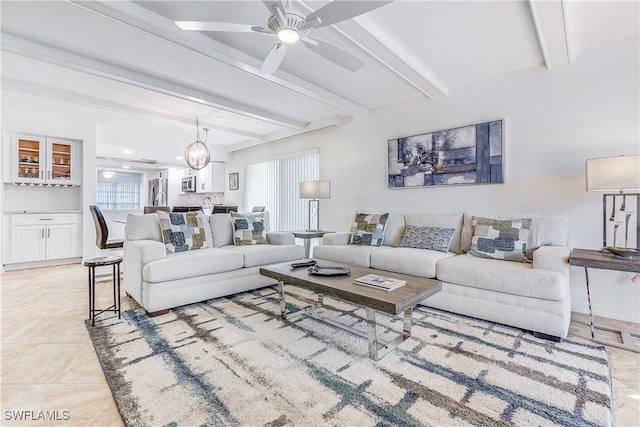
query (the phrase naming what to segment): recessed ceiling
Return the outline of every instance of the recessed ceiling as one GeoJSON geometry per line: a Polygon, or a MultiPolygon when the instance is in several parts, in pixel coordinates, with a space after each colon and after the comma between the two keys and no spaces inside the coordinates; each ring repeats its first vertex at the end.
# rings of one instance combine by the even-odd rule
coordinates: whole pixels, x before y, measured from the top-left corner
{"type": "MultiPolygon", "coordinates": [[[[532,67],[547,67],[547,72],[562,67],[586,51],[639,36],[639,2],[593,1],[395,1],[358,17],[321,28],[314,28],[310,34],[336,45],[366,61],[364,66],[356,72],[347,71],[301,45],[291,46],[278,70],[267,76],[258,72],[275,39],[258,33],[201,32],[180,30],[173,21],[219,21],[266,27],[270,12],[262,1],[116,1],[112,2],[52,1],[2,2],[2,92],[47,97],[105,112],[99,123],[98,155],[108,157],[134,143],[132,156],[143,158],[159,157],[174,163],[194,134],[196,117],[204,127],[210,128],[209,143],[221,150],[231,151],[328,126],[338,126],[350,117],[367,114],[372,110],[421,98],[437,100],[474,83],[532,67]]],[[[326,1],[296,2],[292,5],[304,15],[325,5],[326,1]]]]}

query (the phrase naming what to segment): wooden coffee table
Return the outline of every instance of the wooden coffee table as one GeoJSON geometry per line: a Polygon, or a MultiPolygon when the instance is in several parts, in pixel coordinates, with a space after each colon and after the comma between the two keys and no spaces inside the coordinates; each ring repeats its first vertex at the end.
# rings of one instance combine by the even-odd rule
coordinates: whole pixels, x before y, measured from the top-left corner
{"type": "Polygon", "coordinates": [[[442,286],[437,280],[387,272],[332,262],[319,262],[320,265],[345,267],[351,270],[351,275],[327,277],[308,274],[306,267],[291,269],[289,263],[280,263],[260,268],[260,274],[277,280],[280,297],[281,318],[291,321],[302,315],[307,316],[368,339],[369,349],[369,358],[378,361],[411,335],[413,306],[440,291],[442,286]],[[366,333],[342,324],[330,318],[317,316],[314,311],[323,306],[323,299],[326,295],[366,307],[367,329],[366,333]],[[285,299],[285,283],[315,291],[319,296],[316,304],[294,312],[287,313],[285,299]],[[376,312],[398,315],[404,313],[402,334],[388,342],[380,341],[377,336],[376,312]],[[407,281],[405,285],[392,291],[381,290],[362,285],[354,284],[353,280],[368,274],[377,274],[407,281]]]}

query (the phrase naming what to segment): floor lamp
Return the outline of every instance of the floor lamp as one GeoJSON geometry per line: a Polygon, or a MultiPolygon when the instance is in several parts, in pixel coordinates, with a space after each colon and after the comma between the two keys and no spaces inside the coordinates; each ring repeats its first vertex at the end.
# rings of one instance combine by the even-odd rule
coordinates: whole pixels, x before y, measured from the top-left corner
{"type": "Polygon", "coordinates": [[[586,163],[586,183],[587,191],[604,191],[603,198],[603,247],[616,255],[626,257],[639,256],[640,252],[637,248],[640,243],[640,219],[638,215],[640,196],[638,192],[640,188],[640,155],[623,156],[589,159],[586,163]],[[630,228],[634,224],[629,220],[635,214],[636,236],[635,248],[628,247],[628,240],[630,228]],[[624,224],[624,245],[618,245],[618,228],[624,224]],[[609,223],[613,228],[613,235],[612,244],[607,244],[607,227],[609,223]],[[612,203],[608,213],[607,199],[612,199],[612,203]],[[633,207],[628,206],[632,203],[633,198],[637,199],[633,207]],[[616,200],[620,201],[619,206],[616,200]]]}
{"type": "Polygon", "coordinates": [[[331,185],[330,181],[308,181],[306,182],[300,182],[300,199],[309,199],[309,210],[308,227],[307,231],[319,231],[319,199],[329,199],[331,195],[331,185]]]}

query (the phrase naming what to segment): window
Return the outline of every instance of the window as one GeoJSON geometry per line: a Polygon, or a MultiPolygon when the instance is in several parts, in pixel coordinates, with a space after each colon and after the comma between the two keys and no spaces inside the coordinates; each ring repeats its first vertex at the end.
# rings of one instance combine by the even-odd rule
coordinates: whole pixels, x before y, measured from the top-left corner
{"type": "Polygon", "coordinates": [[[318,151],[313,151],[288,157],[255,164],[247,166],[245,170],[246,179],[245,202],[245,207],[248,211],[254,206],[265,206],[270,214],[271,230],[298,230],[307,228],[308,216],[308,200],[299,199],[299,183],[303,181],[319,180],[319,155],[318,151]]]}
{"type": "Polygon", "coordinates": [[[104,171],[98,170],[97,176],[96,193],[96,204],[102,210],[137,210],[141,209],[141,202],[142,184],[144,181],[144,174],[132,172],[120,172],[104,171]]]}

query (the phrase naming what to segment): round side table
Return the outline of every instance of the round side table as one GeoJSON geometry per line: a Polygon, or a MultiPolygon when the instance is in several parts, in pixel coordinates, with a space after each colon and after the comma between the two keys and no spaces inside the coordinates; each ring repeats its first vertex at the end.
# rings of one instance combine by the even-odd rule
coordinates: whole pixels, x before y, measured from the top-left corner
{"type": "Polygon", "coordinates": [[[88,268],[89,302],[89,320],[91,320],[92,326],[95,326],[95,318],[100,314],[106,312],[117,312],[119,319],[121,315],[120,292],[120,265],[122,261],[122,256],[104,256],[85,260],[83,264],[88,268]],[[112,266],[113,272],[113,304],[105,309],[95,309],[96,279],[95,268],[103,266],[112,266]]]}

